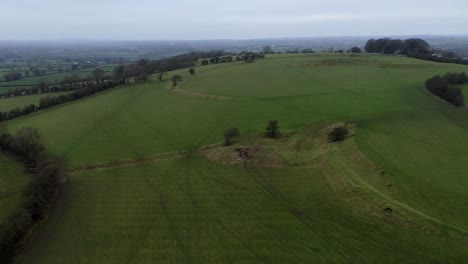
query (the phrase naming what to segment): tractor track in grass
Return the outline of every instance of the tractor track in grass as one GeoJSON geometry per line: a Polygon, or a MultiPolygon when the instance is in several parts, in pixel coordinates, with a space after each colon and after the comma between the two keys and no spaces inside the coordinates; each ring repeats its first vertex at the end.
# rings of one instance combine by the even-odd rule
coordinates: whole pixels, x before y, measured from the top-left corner
{"type": "MultiPolygon", "coordinates": [[[[286,208],[291,212],[295,212],[296,208],[293,207],[295,206],[282,197],[282,193],[273,187],[267,186],[267,184],[262,182],[260,178],[262,178],[260,174],[257,170],[253,165],[252,161],[249,162],[245,161],[244,165],[245,169],[250,176],[264,189],[275,199],[279,201],[282,206],[286,208]]],[[[325,241],[336,249],[332,242],[328,241],[325,237],[325,234],[321,234],[319,231],[315,230],[304,220],[302,216],[307,219],[311,223],[315,223],[310,216],[304,213],[300,216],[293,213],[293,215],[311,230],[325,241]]],[[[395,251],[399,252],[404,255],[413,257],[414,253],[410,253],[400,249],[390,246],[379,246],[378,241],[373,245],[382,249],[395,251]]],[[[342,234],[352,240],[361,241],[361,240],[353,236],[342,234]]],[[[338,241],[334,241],[335,244],[338,244],[345,248],[348,246],[338,241]]],[[[417,211],[416,209],[413,209],[412,212],[417,211]]],[[[388,201],[386,197],[382,197],[388,201]]],[[[366,184],[365,188],[369,187],[366,184]]],[[[391,199],[390,202],[394,202],[391,199]]],[[[340,255],[344,256],[343,254],[340,255]]],[[[407,206],[404,207],[407,208],[407,206]]]]}
{"type": "Polygon", "coordinates": [[[68,169],[69,173],[95,170],[102,169],[110,169],[114,168],[131,166],[146,163],[152,162],[160,160],[164,160],[182,158],[189,153],[185,151],[181,151],[179,152],[172,152],[162,153],[157,155],[134,159],[127,159],[119,160],[103,163],[92,164],[68,169]]]}
{"type": "Polygon", "coordinates": [[[342,252],[330,241],[318,232],[312,227],[302,218],[293,212],[297,211],[297,209],[293,207],[290,203],[280,196],[273,188],[269,187],[258,178],[261,177],[255,169],[253,165],[246,161],[245,160],[244,167],[246,172],[250,176],[266,191],[275,199],[286,209],[291,212],[293,216],[301,222],[310,230],[317,236],[325,242],[348,263],[352,264],[353,262],[342,252]]]}
{"type": "Polygon", "coordinates": [[[236,97],[235,97],[219,95],[204,93],[197,92],[175,87],[177,88],[173,88],[169,89],[171,91],[178,94],[183,95],[195,97],[210,99],[215,100],[231,100],[240,99],[236,97]]]}
{"type": "MultiPolygon", "coordinates": [[[[325,233],[320,231],[320,227],[313,226],[314,220],[310,216],[303,212],[301,215],[296,214],[297,211],[302,211],[295,207],[292,203],[288,201],[282,196],[281,192],[261,181],[262,176],[258,172],[255,167],[251,163],[250,165],[246,163],[246,172],[266,191],[284,207],[289,212],[308,229],[330,246],[330,248],[339,254],[346,262],[351,264],[356,262],[353,262],[351,257],[346,256],[337,246],[338,245],[344,248],[349,248],[349,246],[345,243],[335,239],[329,239],[325,233]]],[[[407,256],[413,256],[413,253],[406,252],[396,248],[389,246],[379,246],[378,241],[374,241],[377,243],[372,246],[381,247],[379,248],[383,249],[391,250],[399,252],[407,256]]],[[[343,235],[352,240],[361,242],[361,240],[352,236],[343,233],[343,235]]],[[[373,262],[365,262],[370,264],[373,262]]],[[[361,259],[361,263],[363,263],[361,259]]]]}

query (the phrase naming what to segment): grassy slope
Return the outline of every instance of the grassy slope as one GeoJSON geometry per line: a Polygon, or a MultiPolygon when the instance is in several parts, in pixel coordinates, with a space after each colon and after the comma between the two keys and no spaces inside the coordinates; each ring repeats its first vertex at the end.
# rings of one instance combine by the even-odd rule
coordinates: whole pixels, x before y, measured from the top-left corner
{"type": "Polygon", "coordinates": [[[23,172],[23,168],[21,164],[16,162],[15,161],[0,154],[0,219],[0,223],[14,211],[20,205],[23,200],[22,194],[22,190],[26,185],[29,181],[29,176],[23,172]]]}
{"type": "MultiPolygon", "coordinates": [[[[185,71],[181,71],[188,79],[182,86],[183,90],[235,97],[231,100],[217,100],[177,93],[165,89],[165,84],[155,82],[118,88],[85,100],[65,105],[10,122],[13,130],[25,125],[37,126],[43,131],[51,148],[57,153],[68,156],[74,166],[120,159],[142,157],[162,152],[186,149],[222,140],[222,131],[229,126],[238,126],[243,134],[263,130],[267,119],[279,119],[282,128],[295,128],[310,124],[320,124],[343,120],[358,124],[356,141],[363,152],[385,170],[396,192],[389,192],[389,196],[410,206],[425,214],[436,217],[447,223],[467,229],[467,199],[468,179],[462,175],[467,166],[464,162],[468,153],[464,147],[468,140],[466,120],[468,116],[464,110],[454,109],[426,93],[421,87],[425,79],[435,74],[465,70],[464,66],[434,63],[405,58],[374,56],[357,57],[315,56],[277,57],[247,65],[238,63],[200,67],[196,76],[188,77],[185,71]]],[[[388,227],[372,221],[365,223],[376,227],[379,238],[362,243],[368,247],[389,240],[401,238],[414,246],[412,251],[429,252],[441,245],[454,244],[441,249],[448,259],[448,248],[466,245],[466,240],[446,240],[448,234],[426,241],[421,237],[399,230],[385,231],[388,227]],[[439,238],[441,244],[434,244],[439,238]]],[[[102,184],[98,187],[87,183],[85,173],[73,177],[85,188],[69,199],[86,199],[80,194],[114,181],[114,177],[99,173],[102,184]]],[[[389,182],[364,173],[361,177],[379,191],[385,192],[389,182]]],[[[356,228],[356,235],[365,233],[364,237],[373,237],[358,226],[359,221],[342,215],[337,217],[351,222],[350,226],[342,225],[340,231],[356,228]]],[[[111,172],[118,178],[140,177],[139,166],[135,172],[111,172]]],[[[367,251],[364,246],[360,249],[354,247],[349,251],[358,250],[355,254],[370,254],[377,249],[367,251]]],[[[83,212],[76,210],[65,210],[63,214],[70,214],[69,219],[83,212]]],[[[143,217],[142,221],[147,221],[143,213],[132,216],[127,216],[128,211],[118,213],[125,217],[143,217]]],[[[117,205],[115,210],[134,210],[124,205],[117,205]]],[[[63,248],[46,248],[45,252],[56,250],[57,256],[63,248]]],[[[296,184],[290,187],[291,192],[306,185],[296,184]]],[[[131,240],[119,238],[115,243],[126,243],[131,240]]],[[[298,171],[282,173],[286,175],[301,175],[298,171]]],[[[83,219],[82,225],[94,225],[87,219],[83,219]]],[[[120,188],[126,188],[130,183],[122,181],[120,188]]],[[[57,233],[57,243],[66,239],[57,233]]],[[[88,191],[99,196],[101,189],[88,191]]],[[[346,175],[349,165],[340,168],[346,175]]],[[[169,169],[167,175],[178,175],[169,169]]],[[[223,173],[201,173],[222,176],[223,173]]],[[[318,229],[331,231],[325,225],[318,229]]],[[[109,206],[104,199],[99,205],[109,206]]],[[[452,256],[460,256],[457,248],[452,256]]],[[[158,171],[160,165],[148,171],[158,171]]],[[[117,196],[121,189],[114,189],[117,196]]],[[[72,191],[80,186],[72,185],[72,191]]],[[[332,211],[334,204],[326,208],[332,211]]],[[[85,245],[83,250],[92,250],[85,245]]],[[[386,252],[395,252],[387,247],[386,252]]],[[[130,196],[131,200],[140,198],[130,196]]]]}
{"type": "Polygon", "coordinates": [[[36,95],[20,96],[10,98],[0,99],[0,111],[5,111],[3,112],[9,111],[17,107],[22,108],[25,106],[30,104],[39,105],[39,103],[40,99],[49,96],[57,96],[68,93],[69,92],[59,92],[57,93],[40,94],[36,95]]]}
{"type": "MultiPolygon", "coordinates": [[[[332,67],[302,67],[305,61],[317,62],[324,58],[314,56],[260,61],[250,65],[241,64],[219,65],[198,68],[198,74],[183,84],[182,88],[200,92],[207,91],[195,89],[200,82],[207,82],[206,86],[222,90],[227,86],[233,92],[220,94],[242,96],[249,85],[257,79],[264,80],[257,75],[273,75],[279,82],[269,81],[271,87],[251,85],[248,91],[259,98],[243,98],[235,100],[215,100],[199,97],[182,95],[166,90],[164,86],[156,81],[140,85],[127,86],[105,94],[56,108],[11,122],[12,127],[18,127],[27,124],[40,128],[51,141],[51,147],[58,153],[68,155],[72,162],[79,165],[114,160],[120,158],[132,158],[167,151],[185,149],[195,145],[219,142],[222,138],[222,131],[229,126],[238,126],[244,132],[252,130],[262,130],[267,120],[278,119],[283,127],[295,128],[305,124],[339,120],[351,120],[363,118],[372,118],[422,108],[434,108],[433,98],[425,94],[419,87],[419,83],[434,72],[439,73],[462,68],[438,64],[434,66],[422,68],[404,68],[390,69],[375,67],[374,63],[361,65],[332,67]],[[291,85],[285,87],[281,81],[283,71],[290,69],[292,65],[298,65],[295,70],[288,73],[287,79],[291,80],[291,85]],[[395,82],[394,76],[399,76],[405,84],[395,82]],[[275,65],[275,71],[271,70],[269,65],[275,65]],[[255,76],[245,77],[255,71],[255,76]],[[260,97],[261,94],[269,96],[266,98],[260,97]],[[113,131],[126,131],[120,133],[113,131]]],[[[383,63],[390,59],[397,60],[393,63],[415,63],[413,59],[381,57],[383,63]]],[[[381,58],[371,57],[371,61],[381,58]]]]}
{"type": "MultiPolygon", "coordinates": [[[[468,241],[456,235],[442,235],[417,229],[403,229],[398,225],[387,224],[359,214],[351,207],[344,205],[340,195],[334,192],[327,175],[334,175],[333,168],[324,171],[321,167],[260,169],[252,175],[241,166],[225,166],[213,163],[195,155],[173,160],[165,160],[136,166],[77,173],[73,175],[66,196],[49,222],[35,247],[17,262],[22,263],[252,263],[394,263],[403,261],[407,263],[457,263],[467,256],[465,250],[468,241]]],[[[335,166],[338,161],[330,157],[324,165],[335,166]]]]}

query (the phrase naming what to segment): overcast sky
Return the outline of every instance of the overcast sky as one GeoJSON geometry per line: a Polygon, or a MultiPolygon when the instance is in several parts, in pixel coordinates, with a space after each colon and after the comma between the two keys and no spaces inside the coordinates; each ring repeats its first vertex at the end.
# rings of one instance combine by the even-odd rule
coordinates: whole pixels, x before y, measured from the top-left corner
{"type": "Polygon", "coordinates": [[[354,36],[415,35],[423,34],[442,35],[468,35],[468,0],[394,0],[390,1],[368,0],[241,0],[234,1],[212,0],[34,0],[0,0],[0,39],[5,40],[75,39],[148,40],[177,39],[237,39],[283,37],[354,36]]]}

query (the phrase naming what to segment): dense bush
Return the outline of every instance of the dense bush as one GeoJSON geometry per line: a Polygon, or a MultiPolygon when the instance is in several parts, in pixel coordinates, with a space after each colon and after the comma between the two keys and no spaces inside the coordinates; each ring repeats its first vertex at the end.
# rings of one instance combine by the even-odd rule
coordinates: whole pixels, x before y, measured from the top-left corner
{"type": "Polygon", "coordinates": [[[38,222],[45,218],[48,210],[55,200],[62,180],[65,176],[64,163],[57,158],[46,153],[37,129],[29,128],[22,128],[14,136],[5,132],[0,136],[0,149],[5,152],[16,157],[24,163],[25,168],[33,174],[32,180],[24,192],[25,201],[21,208],[0,224],[0,263],[10,263],[15,255],[19,254],[23,250],[32,229],[38,222]]]}
{"type": "Polygon", "coordinates": [[[468,83],[468,76],[464,73],[448,73],[443,76],[435,76],[427,80],[425,84],[427,90],[433,94],[450,103],[458,107],[464,106],[464,97],[461,88],[454,86],[463,84],[468,83]]]}
{"type": "Polygon", "coordinates": [[[270,120],[266,128],[266,136],[270,138],[277,138],[280,134],[280,132],[278,122],[277,120],[270,120]]]}
{"type": "Polygon", "coordinates": [[[225,140],[224,142],[224,146],[228,146],[232,144],[235,138],[239,136],[240,134],[238,129],[236,128],[230,128],[224,132],[224,136],[225,140]]]}
{"type": "Polygon", "coordinates": [[[328,138],[330,142],[336,142],[344,140],[347,136],[349,132],[348,133],[348,129],[344,126],[339,126],[335,128],[329,133],[328,138]]]}
{"type": "Polygon", "coordinates": [[[182,76],[178,75],[173,75],[171,79],[173,87],[177,86],[179,83],[183,81],[183,80],[182,76]]]}

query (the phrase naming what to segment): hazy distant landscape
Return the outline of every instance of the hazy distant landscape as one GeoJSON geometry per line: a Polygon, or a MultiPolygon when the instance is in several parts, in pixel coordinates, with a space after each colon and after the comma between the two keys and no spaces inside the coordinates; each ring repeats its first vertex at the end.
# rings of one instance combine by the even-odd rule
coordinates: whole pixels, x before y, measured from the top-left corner
{"type": "MultiPolygon", "coordinates": [[[[259,51],[266,46],[272,46],[273,50],[279,52],[284,52],[289,50],[310,48],[317,52],[342,49],[346,50],[354,46],[363,47],[368,39],[380,37],[365,36],[367,37],[328,37],[294,38],[234,40],[215,40],[141,41],[88,41],[84,40],[16,41],[0,41],[0,59],[6,60],[18,58],[40,59],[61,58],[86,59],[110,58],[126,60],[135,60],[139,58],[159,59],[193,51],[224,50],[237,53],[243,51],[259,51]]],[[[410,38],[414,37],[423,38],[432,46],[455,52],[460,55],[468,58],[468,49],[466,44],[468,36],[386,36],[392,38],[410,38]]]]}

